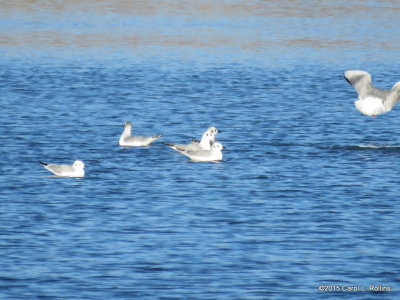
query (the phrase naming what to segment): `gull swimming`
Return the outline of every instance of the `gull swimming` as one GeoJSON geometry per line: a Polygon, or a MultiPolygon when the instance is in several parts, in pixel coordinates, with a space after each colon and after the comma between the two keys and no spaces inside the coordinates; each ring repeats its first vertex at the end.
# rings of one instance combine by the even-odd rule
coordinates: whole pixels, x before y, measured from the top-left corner
{"type": "Polygon", "coordinates": [[[191,150],[185,150],[177,148],[176,150],[180,152],[180,153],[189,157],[192,161],[201,162],[210,162],[221,161],[223,157],[222,152],[223,147],[221,143],[215,141],[209,150],[199,150],[195,151],[191,150]]]}
{"type": "Polygon", "coordinates": [[[72,165],[60,164],[50,164],[42,162],[38,162],[41,164],[48,170],[57,176],[64,177],[84,177],[85,171],[84,173],[84,169],[86,166],[84,164],[81,160],[76,160],[72,165]]]}
{"type": "Polygon", "coordinates": [[[119,145],[122,146],[128,146],[132,147],[147,146],[149,145],[156,140],[161,137],[161,135],[151,136],[153,137],[139,136],[133,136],[131,135],[132,129],[132,123],[127,121],[124,125],[124,130],[119,140],[119,145]]]}
{"type": "Polygon", "coordinates": [[[211,144],[215,142],[215,136],[218,132],[218,130],[214,127],[210,127],[203,133],[202,137],[200,141],[194,140],[189,144],[179,144],[163,143],[165,144],[171,148],[178,151],[183,151],[181,150],[188,151],[209,150],[211,149],[211,144]]]}
{"type": "Polygon", "coordinates": [[[380,114],[385,113],[390,111],[400,99],[400,81],[394,84],[390,90],[386,90],[375,88],[372,84],[371,75],[365,71],[357,70],[349,70],[344,73],[345,79],[352,85],[358,94],[358,100],[354,102],[357,109],[362,113],[369,116],[374,117],[380,114]]]}

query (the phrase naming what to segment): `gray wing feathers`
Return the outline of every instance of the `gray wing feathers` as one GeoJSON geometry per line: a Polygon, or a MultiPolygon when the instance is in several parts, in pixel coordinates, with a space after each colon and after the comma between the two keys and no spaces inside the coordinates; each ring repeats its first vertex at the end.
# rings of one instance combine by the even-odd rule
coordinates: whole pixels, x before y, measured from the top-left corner
{"type": "Polygon", "coordinates": [[[161,137],[161,135],[158,135],[156,136],[149,137],[145,136],[133,136],[127,137],[123,140],[126,142],[146,142],[153,141],[161,137]]]}
{"type": "Polygon", "coordinates": [[[147,141],[151,138],[149,137],[135,136],[132,136],[124,138],[124,141],[127,142],[142,142],[147,141]]]}
{"type": "Polygon", "coordinates": [[[163,143],[173,149],[181,152],[182,151],[195,151],[202,150],[202,148],[197,144],[179,144],[163,143]]]}
{"type": "Polygon", "coordinates": [[[67,172],[74,172],[73,166],[67,165],[48,164],[46,163],[40,162],[45,168],[55,174],[59,174],[57,175],[67,172]]]}
{"type": "Polygon", "coordinates": [[[393,86],[391,90],[387,92],[387,97],[385,102],[384,100],[384,106],[392,108],[400,99],[400,83],[398,82],[393,86]]]}
{"type": "Polygon", "coordinates": [[[354,70],[349,70],[344,73],[344,76],[347,81],[352,85],[359,95],[359,98],[362,99],[366,98],[369,95],[374,92],[377,92],[375,88],[372,85],[371,78],[370,74],[364,71],[354,70]]]}

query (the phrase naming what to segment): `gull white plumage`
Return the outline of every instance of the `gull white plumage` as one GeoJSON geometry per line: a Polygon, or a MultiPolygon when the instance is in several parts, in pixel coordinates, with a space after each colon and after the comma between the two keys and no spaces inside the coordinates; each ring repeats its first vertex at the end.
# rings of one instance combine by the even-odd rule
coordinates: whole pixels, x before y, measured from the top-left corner
{"type": "Polygon", "coordinates": [[[132,123],[127,121],[124,125],[124,130],[119,140],[119,145],[121,146],[130,147],[134,147],[147,146],[149,145],[156,140],[161,137],[161,135],[151,136],[152,137],[142,136],[132,136],[132,123]]]}
{"type": "Polygon", "coordinates": [[[189,157],[192,161],[201,162],[213,162],[220,161],[224,158],[223,157],[222,153],[223,147],[222,143],[216,142],[215,141],[209,150],[185,150],[177,148],[176,150],[180,152],[180,153],[189,157]]]}
{"type": "Polygon", "coordinates": [[[42,162],[40,162],[44,167],[45,168],[54,174],[54,175],[62,177],[84,177],[85,174],[84,169],[86,167],[84,164],[81,160],[76,160],[72,165],[60,164],[50,164],[42,162]]]}
{"type": "Polygon", "coordinates": [[[390,90],[379,89],[374,87],[372,83],[371,75],[365,71],[357,70],[349,70],[344,73],[344,77],[354,88],[358,94],[358,100],[354,102],[356,107],[359,111],[365,115],[373,117],[391,111],[392,109],[400,99],[400,81],[394,84],[390,90]]]}
{"type": "Polygon", "coordinates": [[[211,149],[211,144],[215,142],[215,137],[218,132],[218,130],[214,127],[210,127],[203,133],[202,137],[200,141],[194,140],[189,144],[179,144],[163,143],[165,144],[171,148],[178,151],[182,151],[183,150],[188,151],[209,150],[211,149]]]}

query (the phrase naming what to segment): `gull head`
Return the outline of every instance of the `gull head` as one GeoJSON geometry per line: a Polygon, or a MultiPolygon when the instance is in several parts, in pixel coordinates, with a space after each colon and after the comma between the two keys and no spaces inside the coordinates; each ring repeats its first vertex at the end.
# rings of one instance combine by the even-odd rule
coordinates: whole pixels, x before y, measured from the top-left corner
{"type": "Polygon", "coordinates": [[[220,151],[225,148],[223,146],[221,143],[217,142],[216,142],[212,145],[212,149],[214,150],[218,150],[220,151]]]}
{"type": "Polygon", "coordinates": [[[215,134],[212,132],[207,132],[205,135],[210,142],[215,142],[215,134]]]}
{"type": "Polygon", "coordinates": [[[131,127],[132,127],[132,122],[129,121],[124,123],[124,128],[131,127]]]}
{"type": "Polygon", "coordinates": [[[215,135],[219,132],[217,128],[213,126],[211,127],[210,127],[206,130],[209,132],[213,133],[215,135]]]}
{"type": "Polygon", "coordinates": [[[83,162],[84,161],[78,160],[76,160],[73,164],[73,168],[77,170],[81,170],[85,168],[86,167],[83,162]]]}
{"type": "Polygon", "coordinates": [[[215,139],[217,132],[218,134],[218,131],[216,127],[209,127],[204,134],[207,139],[211,142],[215,142],[216,138],[215,139]]]}

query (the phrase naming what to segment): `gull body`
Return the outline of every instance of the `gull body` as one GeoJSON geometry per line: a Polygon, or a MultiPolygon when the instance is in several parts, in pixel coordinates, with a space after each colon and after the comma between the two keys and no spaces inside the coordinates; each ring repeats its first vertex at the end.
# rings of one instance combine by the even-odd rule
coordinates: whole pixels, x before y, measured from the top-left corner
{"type": "Polygon", "coordinates": [[[354,88],[358,94],[358,100],[354,102],[356,108],[362,113],[369,116],[375,117],[380,114],[388,112],[393,108],[400,99],[400,81],[393,85],[393,87],[389,90],[380,89],[376,88],[372,85],[372,80],[370,74],[364,71],[358,70],[349,70],[344,73],[344,77],[354,88]]]}
{"type": "Polygon", "coordinates": [[[134,147],[147,146],[149,145],[156,140],[161,137],[161,135],[151,136],[152,137],[142,136],[132,136],[132,123],[127,121],[124,125],[124,130],[120,137],[119,141],[119,145],[121,146],[130,147],[134,147]]]}
{"type": "Polygon", "coordinates": [[[177,148],[177,152],[178,151],[182,154],[189,157],[192,161],[201,162],[210,162],[221,161],[223,158],[222,151],[223,147],[221,143],[215,141],[209,150],[199,150],[195,151],[191,150],[184,150],[177,148]]]}
{"type": "Polygon", "coordinates": [[[72,165],[60,164],[47,164],[49,163],[40,162],[44,167],[45,168],[54,174],[54,175],[62,177],[84,177],[85,173],[84,170],[85,166],[83,162],[80,160],[76,160],[72,165]]]}

